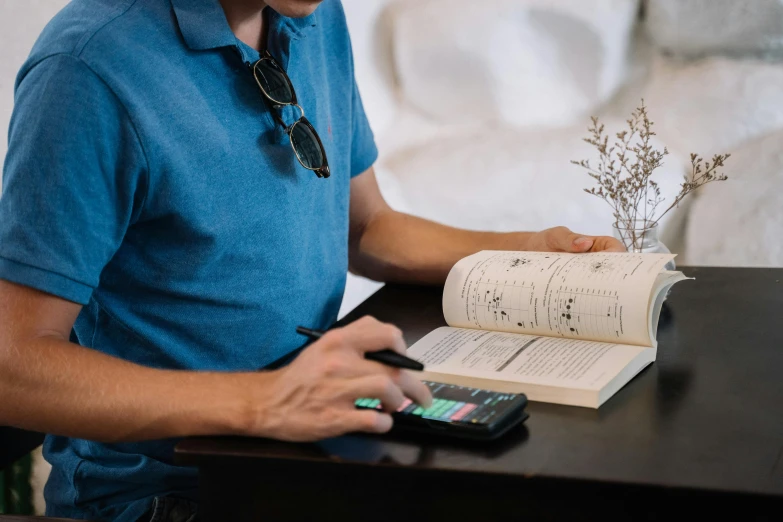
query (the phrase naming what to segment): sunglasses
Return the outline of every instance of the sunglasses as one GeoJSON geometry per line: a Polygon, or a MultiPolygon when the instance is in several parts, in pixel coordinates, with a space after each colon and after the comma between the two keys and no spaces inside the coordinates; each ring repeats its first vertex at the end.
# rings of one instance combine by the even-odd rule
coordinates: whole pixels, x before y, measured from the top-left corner
{"type": "Polygon", "coordinates": [[[267,50],[264,55],[251,66],[256,81],[277,122],[282,126],[289,138],[292,147],[298,160],[303,167],[316,173],[319,178],[329,178],[330,172],[323,144],[318,134],[310,122],[305,118],[303,108],[298,104],[294,88],[287,74],[267,50]],[[300,118],[290,125],[286,125],[278,111],[285,106],[292,106],[298,108],[301,113],[300,118]]]}

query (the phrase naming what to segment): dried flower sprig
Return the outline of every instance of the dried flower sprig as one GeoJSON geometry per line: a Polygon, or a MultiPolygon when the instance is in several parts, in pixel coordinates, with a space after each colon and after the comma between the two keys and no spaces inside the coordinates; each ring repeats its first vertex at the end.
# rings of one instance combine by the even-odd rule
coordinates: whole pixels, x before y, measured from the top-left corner
{"type": "Polygon", "coordinates": [[[589,176],[595,180],[596,186],[583,190],[604,200],[612,207],[615,225],[622,234],[628,232],[628,237],[622,236],[627,247],[639,250],[646,231],[656,226],[662,217],[679,204],[692,191],[713,181],[722,181],[728,178],[719,171],[731,154],[716,155],[708,162],[695,153],[690,156],[692,169],[689,177],[682,183],[680,191],[672,203],[660,213],[659,209],[664,202],[659,185],[651,178],[656,169],[663,165],[663,160],[669,153],[666,147],[661,151],[654,149],[650,141],[656,134],[652,129],[654,124],[649,117],[643,100],[627,122],[629,128],[615,134],[616,140],[611,145],[603,124],[595,117],[591,118],[592,124],[588,129],[590,136],[583,140],[598,150],[598,164],[594,169],[588,160],[570,162],[587,170],[589,176]]]}

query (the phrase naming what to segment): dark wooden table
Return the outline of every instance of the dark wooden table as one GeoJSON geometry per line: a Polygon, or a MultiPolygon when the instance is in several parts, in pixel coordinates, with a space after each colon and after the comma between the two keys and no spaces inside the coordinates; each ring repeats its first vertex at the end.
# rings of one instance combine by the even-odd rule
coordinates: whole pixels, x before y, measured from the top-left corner
{"type": "MultiPolygon", "coordinates": [[[[272,520],[276,521],[545,520],[678,520],[685,516],[744,520],[783,520],[783,269],[685,268],[697,280],[680,283],[673,290],[661,317],[658,360],[598,410],[531,402],[527,424],[493,445],[457,443],[439,439],[399,435],[386,437],[350,436],[306,446],[257,439],[205,438],[184,440],[176,449],[180,462],[200,466],[201,522],[272,520]]],[[[443,323],[439,289],[387,285],[345,319],[350,320],[366,314],[400,325],[409,344],[443,323]]]]}

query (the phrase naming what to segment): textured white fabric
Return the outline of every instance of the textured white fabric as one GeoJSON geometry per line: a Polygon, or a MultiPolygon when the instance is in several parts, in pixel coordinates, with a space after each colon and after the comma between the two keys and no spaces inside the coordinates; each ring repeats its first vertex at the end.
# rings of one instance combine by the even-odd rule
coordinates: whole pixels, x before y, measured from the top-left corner
{"type": "Polygon", "coordinates": [[[671,147],[685,153],[694,152],[703,155],[730,152],[739,146],[760,136],[783,128],[783,65],[753,60],[736,60],[724,58],[710,58],[694,63],[681,63],[661,58],[653,68],[651,80],[644,95],[661,139],[671,147]]]}
{"type": "MultiPolygon", "coordinates": [[[[587,134],[582,128],[542,131],[524,131],[505,128],[487,128],[470,134],[442,138],[399,152],[384,165],[396,178],[411,211],[418,215],[464,228],[501,231],[520,230],[537,230],[563,225],[583,233],[611,235],[612,212],[608,204],[582,190],[592,186],[593,180],[580,168],[570,164],[570,160],[595,159],[595,149],[580,140],[587,134]]],[[[664,196],[678,192],[684,171],[680,159],[671,156],[654,178],[660,183],[664,196]]],[[[622,128],[623,122],[607,122],[607,129],[614,131],[622,128]]]]}
{"type": "Polygon", "coordinates": [[[746,145],[733,155],[726,171],[731,179],[721,182],[716,182],[702,188],[693,202],[689,216],[686,237],[689,264],[732,266],[783,266],[783,132],[778,132],[746,145]]]}
{"type": "Polygon", "coordinates": [[[624,79],[630,38],[638,8],[637,0],[592,0],[588,8],[583,0],[487,0],[480,2],[469,0],[400,0],[394,11],[393,32],[396,72],[405,100],[432,118],[443,121],[500,122],[519,127],[534,126],[558,127],[580,122],[597,106],[610,98],[624,79]]]}
{"type": "Polygon", "coordinates": [[[646,29],[658,47],[665,52],[674,56],[699,57],[711,54],[723,54],[733,56],[762,56],[783,57],[783,0],[647,0],[646,29]]]}

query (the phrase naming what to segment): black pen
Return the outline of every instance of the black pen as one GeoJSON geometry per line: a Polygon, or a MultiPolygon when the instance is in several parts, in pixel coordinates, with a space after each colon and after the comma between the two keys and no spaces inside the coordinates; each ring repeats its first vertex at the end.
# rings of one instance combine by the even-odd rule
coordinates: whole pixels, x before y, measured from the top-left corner
{"type": "MultiPolygon", "coordinates": [[[[385,349],[377,351],[365,353],[365,359],[372,360],[390,366],[403,369],[407,369],[417,371],[424,371],[424,365],[417,361],[390,349],[385,349]]],[[[304,335],[313,340],[321,338],[326,332],[312,329],[300,326],[299,325],[296,329],[297,333],[304,335]]]]}

